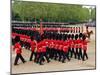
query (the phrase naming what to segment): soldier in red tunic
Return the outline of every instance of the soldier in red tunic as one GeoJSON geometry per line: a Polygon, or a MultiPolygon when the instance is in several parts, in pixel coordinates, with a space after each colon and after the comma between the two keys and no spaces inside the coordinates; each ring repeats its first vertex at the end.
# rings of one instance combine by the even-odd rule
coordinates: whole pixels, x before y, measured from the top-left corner
{"type": "Polygon", "coordinates": [[[44,58],[45,56],[48,63],[50,62],[50,61],[46,53],[46,45],[45,41],[42,41],[38,43],[37,47],[37,51],[38,55],[37,56],[37,63],[40,63],[38,64],[43,65],[44,60],[45,62],[44,58]]]}
{"type": "Polygon", "coordinates": [[[84,34],[80,33],[79,35],[78,44],[78,49],[79,47],[78,54],[78,60],[82,59],[82,35],[84,34]]]}
{"type": "Polygon", "coordinates": [[[46,41],[42,40],[44,41],[40,41],[42,42],[42,47],[41,52],[42,54],[40,58],[42,62],[43,60],[44,62],[44,56],[49,64],[50,61],[48,55],[47,57],[47,53],[46,46],[47,48],[46,43],[46,41]]]}
{"type": "Polygon", "coordinates": [[[58,56],[58,44],[57,40],[55,40],[54,47],[55,52],[54,55],[54,60],[57,60],[58,56]]]}
{"type": "Polygon", "coordinates": [[[75,47],[74,49],[75,45],[75,42],[74,44],[75,38],[74,34],[72,34],[71,37],[70,41],[71,39],[71,58],[72,58],[74,54],[75,57],[75,47]]]}
{"type": "Polygon", "coordinates": [[[19,57],[21,59],[24,64],[26,62],[22,56],[21,53],[22,53],[22,49],[20,43],[20,37],[18,36],[15,37],[15,42],[14,49],[16,52],[16,56],[15,60],[14,65],[19,65],[17,64],[19,57]]]}
{"type": "Polygon", "coordinates": [[[39,42],[37,44],[37,49],[36,54],[37,52],[36,60],[37,58],[36,63],[40,63],[38,64],[43,65],[43,63],[41,62],[44,62],[39,60],[42,60],[40,58],[42,54],[41,52],[42,50],[42,44],[43,43],[39,42]]]}
{"type": "Polygon", "coordinates": [[[90,41],[86,40],[86,36],[84,34],[83,36],[82,40],[83,38],[82,42],[83,54],[83,61],[85,61],[85,56],[87,60],[88,59],[87,50],[87,43],[90,41]]]}
{"type": "Polygon", "coordinates": [[[33,39],[35,38],[32,36],[31,39],[30,43],[31,47],[31,52],[30,61],[32,61],[33,53],[35,56],[34,62],[35,60],[36,62],[36,55],[37,45],[37,41],[33,39]]]}
{"type": "Polygon", "coordinates": [[[78,34],[76,34],[75,37],[75,42],[74,40],[75,46],[75,51],[74,49],[75,53],[75,59],[78,58],[78,34]]]}
{"type": "Polygon", "coordinates": [[[71,38],[71,34],[69,34],[68,37],[67,42],[69,46],[68,47],[68,56],[70,56],[71,52],[71,46],[72,42],[71,38]]]}
{"type": "Polygon", "coordinates": [[[66,55],[63,50],[63,43],[64,43],[63,39],[61,40],[60,41],[59,49],[60,53],[60,56],[59,61],[62,61],[62,63],[65,63],[66,55]]]}
{"type": "Polygon", "coordinates": [[[68,49],[69,45],[67,41],[68,40],[64,40],[63,45],[63,54],[65,58],[64,60],[63,58],[63,62],[65,62],[66,57],[70,62],[70,59],[68,53],[68,49]]]}

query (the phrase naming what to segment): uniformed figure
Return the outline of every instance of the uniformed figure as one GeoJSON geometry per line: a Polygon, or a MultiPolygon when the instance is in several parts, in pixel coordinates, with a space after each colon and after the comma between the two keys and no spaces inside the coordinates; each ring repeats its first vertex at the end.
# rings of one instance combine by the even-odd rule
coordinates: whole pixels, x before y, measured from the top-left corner
{"type": "Polygon", "coordinates": [[[22,53],[22,49],[20,43],[20,37],[18,36],[15,37],[15,42],[14,49],[16,53],[16,57],[15,60],[14,65],[19,65],[17,63],[19,59],[20,58],[24,64],[26,62],[22,56],[21,53],[22,53]]]}
{"type": "Polygon", "coordinates": [[[58,52],[59,54],[58,49],[58,45],[57,38],[54,43],[54,48],[55,52],[54,55],[54,60],[57,60],[58,58],[58,54],[59,56],[58,52]]]}
{"type": "Polygon", "coordinates": [[[75,42],[74,40],[75,46],[75,59],[78,58],[78,39],[77,41],[78,37],[78,34],[76,34],[75,37],[75,42]]]}
{"type": "Polygon", "coordinates": [[[70,58],[71,52],[71,46],[72,42],[71,38],[71,34],[68,34],[68,40],[67,41],[69,45],[68,48],[68,55],[70,58]]]}
{"type": "Polygon", "coordinates": [[[65,58],[64,57],[62,62],[65,62],[66,57],[69,61],[70,61],[69,57],[68,52],[69,45],[67,40],[64,40],[63,45],[63,55],[65,58]]]}
{"type": "Polygon", "coordinates": [[[79,34],[78,45],[79,45],[78,58],[79,60],[82,59],[82,33],[79,34]]]}
{"type": "Polygon", "coordinates": [[[34,38],[32,35],[30,43],[31,47],[31,52],[30,61],[32,61],[33,53],[35,56],[34,62],[35,61],[36,63],[36,56],[37,46],[37,42],[34,38]]]}
{"type": "Polygon", "coordinates": [[[40,63],[38,64],[43,65],[43,63],[42,59],[39,58],[42,56],[41,50],[42,52],[42,45],[41,44],[43,43],[39,42],[37,44],[37,54],[36,59],[37,57],[36,63],[40,63]]]}
{"type": "Polygon", "coordinates": [[[37,54],[38,52],[37,57],[37,63],[40,63],[38,64],[43,65],[44,60],[45,62],[44,58],[44,56],[49,64],[50,61],[48,57],[46,51],[46,42],[44,41],[42,41],[38,43],[37,48],[37,54]]]}
{"type": "Polygon", "coordinates": [[[46,49],[47,45],[46,46],[47,43],[46,42],[48,41],[44,40],[40,42],[42,42],[42,49],[41,53],[42,51],[41,62],[43,60],[44,62],[44,58],[42,57],[45,57],[48,64],[50,62],[49,57],[47,55],[47,49],[46,51],[47,47],[46,49]]]}
{"type": "Polygon", "coordinates": [[[73,33],[70,40],[71,42],[71,58],[72,58],[74,54],[75,57],[75,47],[74,49],[75,45],[75,42],[74,44],[75,38],[74,34],[73,33]]]}
{"type": "Polygon", "coordinates": [[[88,59],[87,50],[87,43],[90,42],[86,40],[86,36],[84,34],[83,37],[82,43],[83,47],[83,61],[85,61],[85,56],[86,58],[87,59],[88,59]]]}

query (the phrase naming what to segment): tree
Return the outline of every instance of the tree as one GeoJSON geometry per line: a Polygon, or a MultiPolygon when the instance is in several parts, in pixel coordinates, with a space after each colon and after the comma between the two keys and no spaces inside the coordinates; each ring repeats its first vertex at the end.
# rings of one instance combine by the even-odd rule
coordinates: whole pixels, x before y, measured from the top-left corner
{"type": "MultiPolygon", "coordinates": [[[[32,21],[36,20],[33,18],[36,17],[36,19],[38,22],[41,17],[43,20],[43,21],[48,22],[46,21],[53,22],[83,22],[88,20],[90,15],[89,14],[89,10],[86,8],[84,8],[80,5],[64,4],[49,3],[33,2],[17,1],[15,0],[13,4],[12,5],[12,9],[13,13],[17,13],[19,15],[21,20],[24,21],[32,21]]],[[[13,16],[15,15],[12,14],[12,17],[15,18],[17,18],[13,16]]]]}

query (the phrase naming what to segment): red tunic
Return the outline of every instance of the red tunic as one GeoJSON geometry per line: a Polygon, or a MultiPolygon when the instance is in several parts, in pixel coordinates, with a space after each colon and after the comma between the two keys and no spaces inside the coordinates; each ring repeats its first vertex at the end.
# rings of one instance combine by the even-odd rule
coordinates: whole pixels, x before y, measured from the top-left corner
{"type": "Polygon", "coordinates": [[[80,39],[78,39],[78,48],[82,48],[82,40],[80,39]]]}
{"type": "Polygon", "coordinates": [[[34,51],[36,47],[37,43],[35,41],[31,41],[30,43],[31,47],[31,50],[34,51]]]}
{"type": "Polygon", "coordinates": [[[50,47],[49,45],[50,48],[54,48],[54,40],[52,40],[48,43],[50,43],[50,47]]]}
{"type": "Polygon", "coordinates": [[[16,52],[16,54],[21,54],[22,53],[22,49],[20,43],[16,43],[14,46],[14,48],[16,52]]]}
{"type": "Polygon", "coordinates": [[[57,49],[58,49],[58,44],[56,39],[54,42],[54,48],[57,49]]]}
{"type": "Polygon", "coordinates": [[[75,46],[75,48],[78,48],[78,43],[79,41],[78,40],[74,40],[75,46]]]}
{"type": "Polygon", "coordinates": [[[44,41],[47,47],[49,46],[49,41],[50,40],[46,39],[44,41]]]}
{"type": "Polygon", "coordinates": [[[71,44],[71,48],[74,48],[75,46],[74,40],[72,40],[71,44]]]}
{"type": "Polygon", "coordinates": [[[71,47],[72,41],[72,39],[70,39],[65,42],[67,43],[69,47],[71,47]]]}
{"type": "Polygon", "coordinates": [[[68,44],[69,43],[65,42],[63,44],[63,51],[66,52],[68,51],[68,44]]]}
{"type": "Polygon", "coordinates": [[[40,41],[37,45],[37,51],[35,52],[40,53],[42,50],[42,46],[40,41]]]}
{"type": "Polygon", "coordinates": [[[46,42],[45,41],[41,41],[41,52],[46,52],[46,42]]]}
{"type": "Polygon", "coordinates": [[[58,46],[60,45],[56,44],[55,45],[55,49],[57,49],[58,51],[58,46]]]}
{"type": "Polygon", "coordinates": [[[63,50],[63,45],[60,44],[58,49],[61,50],[63,50]]]}
{"type": "Polygon", "coordinates": [[[86,40],[82,41],[83,48],[82,46],[83,50],[87,50],[87,45],[88,41],[86,40]]]}

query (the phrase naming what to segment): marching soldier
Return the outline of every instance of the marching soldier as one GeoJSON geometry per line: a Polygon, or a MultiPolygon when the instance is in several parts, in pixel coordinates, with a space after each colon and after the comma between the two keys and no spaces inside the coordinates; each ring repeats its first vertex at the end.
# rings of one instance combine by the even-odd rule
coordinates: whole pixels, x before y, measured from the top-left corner
{"type": "Polygon", "coordinates": [[[73,57],[73,53],[75,57],[75,51],[74,46],[75,48],[74,39],[75,41],[74,37],[75,39],[74,34],[72,34],[70,41],[71,39],[71,58],[73,57]]]}
{"type": "Polygon", "coordinates": [[[75,59],[78,58],[78,39],[77,41],[78,37],[78,34],[76,34],[75,37],[75,42],[74,40],[75,46],[75,59]]]}
{"type": "Polygon", "coordinates": [[[20,43],[20,37],[18,36],[15,37],[15,42],[14,49],[16,52],[16,56],[15,60],[14,65],[19,65],[17,63],[19,59],[20,58],[24,64],[26,62],[22,56],[21,53],[22,53],[22,49],[20,43]]]}
{"type": "Polygon", "coordinates": [[[87,50],[87,43],[90,41],[86,40],[86,36],[84,34],[82,39],[83,51],[83,61],[85,61],[85,56],[87,60],[88,59],[87,50]]]}
{"type": "Polygon", "coordinates": [[[66,58],[70,61],[68,54],[68,49],[69,45],[67,40],[64,40],[63,45],[63,55],[65,58],[63,58],[63,62],[65,62],[66,57],[68,57],[66,58]]]}
{"type": "Polygon", "coordinates": [[[78,42],[79,46],[78,57],[79,60],[82,59],[82,33],[80,33],[79,36],[78,42]]]}
{"type": "Polygon", "coordinates": [[[34,38],[32,35],[30,45],[31,45],[31,49],[32,53],[31,51],[30,61],[32,61],[33,53],[35,56],[34,62],[35,60],[36,62],[36,54],[37,46],[37,42],[34,38]]]}

